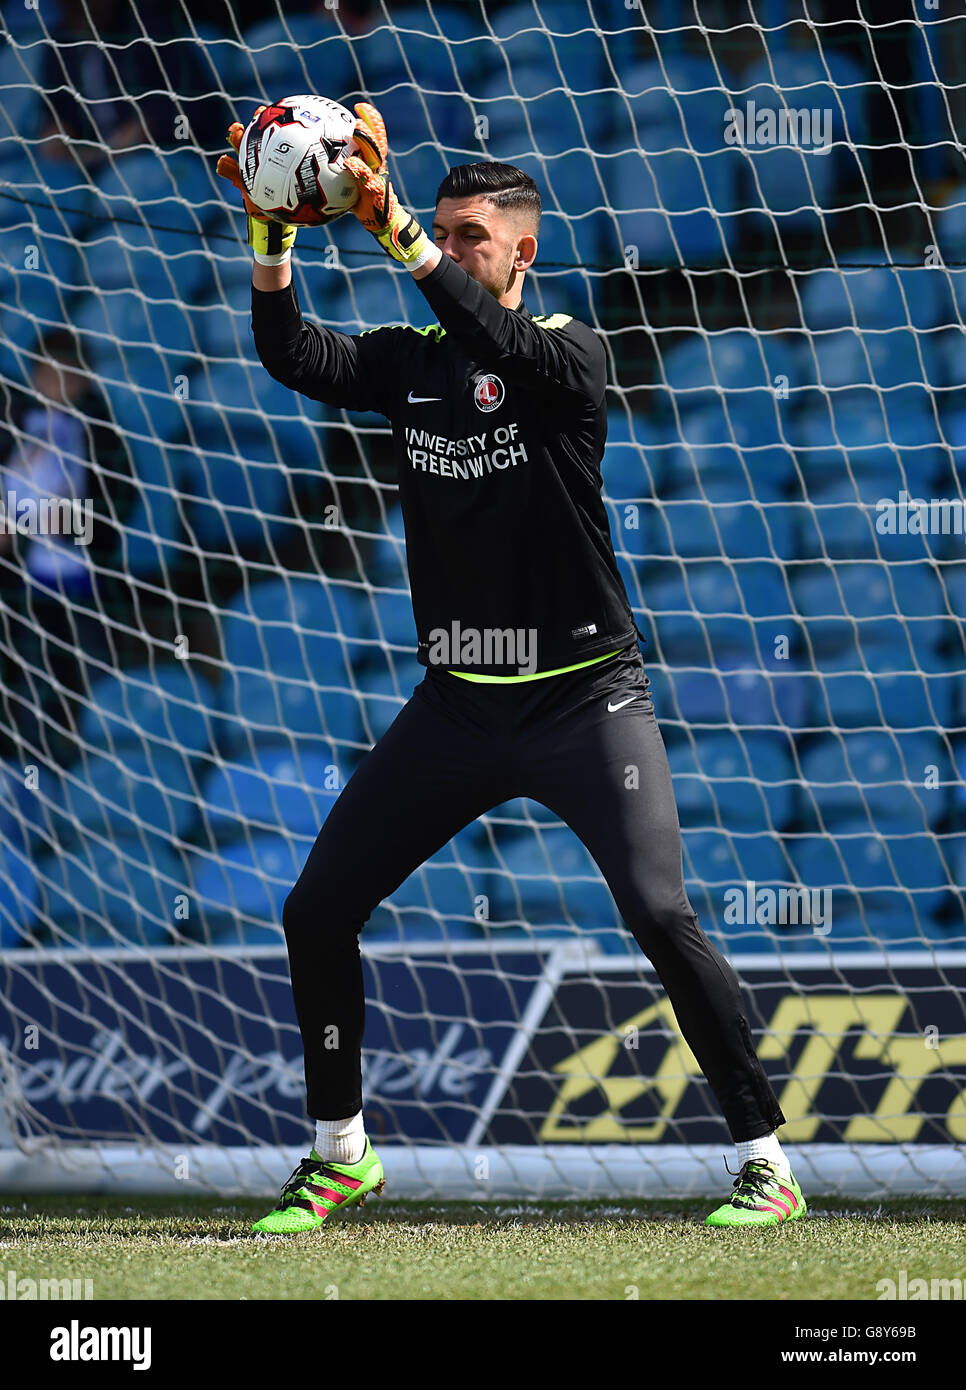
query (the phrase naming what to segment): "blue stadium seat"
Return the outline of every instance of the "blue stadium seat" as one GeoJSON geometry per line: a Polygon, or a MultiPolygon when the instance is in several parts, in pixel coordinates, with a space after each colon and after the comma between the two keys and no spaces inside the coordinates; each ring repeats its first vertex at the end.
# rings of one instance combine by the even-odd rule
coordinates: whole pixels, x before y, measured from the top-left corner
{"type": "MultiPolygon", "coordinates": [[[[710,502],[736,502],[748,500],[766,503],[779,501],[785,497],[796,476],[795,456],[791,450],[783,447],[741,448],[716,442],[697,443],[692,440],[686,445],[677,445],[657,455],[665,461],[667,481],[665,487],[678,496],[706,496],[710,502]]],[[[689,433],[693,433],[694,416],[691,418],[689,433]]]]}
{"type": "Polygon", "coordinates": [[[946,284],[934,268],[893,268],[882,265],[882,248],[868,248],[839,256],[838,268],[812,271],[802,291],[802,311],[806,327],[814,331],[855,326],[860,329],[930,329],[943,320],[946,284]],[[855,268],[855,262],[872,268],[855,268]]]}
{"type": "Polygon", "coordinates": [[[243,43],[233,58],[227,55],[226,90],[230,98],[250,100],[256,104],[278,99],[280,95],[307,92],[324,92],[339,101],[354,83],[355,75],[350,40],[341,35],[329,11],[324,17],[320,14],[287,15],[258,22],[244,30],[243,43]]]}
{"type": "Polygon", "coordinates": [[[350,586],[322,576],[292,573],[275,580],[264,580],[239,593],[229,602],[222,620],[222,639],[228,666],[250,666],[258,670],[348,681],[351,665],[365,656],[370,649],[366,641],[372,634],[372,620],[366,596],[350,586]]]}
{"type": "Polygon", "coordinates": [[[684,872],[686,883],[699,882],[721,887],[750,879],[760,884],[774,885],[789,878],[788,863],[779,838],[771,834],[755,835],[732,834],[723,831],[685,830],[682,834],[684,872]]]}
{"type": "Polygon", "coordinates": [[[119,220],[115,230],[104,233],[99,225],[80,247],[89,283],[104,292],[134,287],[151,299],[190,299],[209,277],[208,260],[202,247],[197,216],[186,203],[173,203],[165,212],[164,233],[147,224],[144,210],[135,202],[115,205],[115,213],[119,220]]]}
{"type": "Polygon", "coordinates": [[[669,152],[645,155],[635,151],[608,156],[601,161],[609,202],[617,215],[623,246],[636,246],[640,263],[695,263],[725,259],[737,236],[737,164],[733,150],[699,157],[689,152],[669,152]]]}
{"type": "Polygon", "coordinates": [[[519,896],[519,909],[514,896],[507,905],[510,915],[515,918],[522,909],[523,921],[533,929],[550,928],[573,932],[613,931],[620,926],[616,906],[595,862],[576,835],[567,827],[542,826],[538,835],[527,835],[506,844],[501,854],[507,873],[519,896]]]}
{"type": "Polygon", "coordinates": [[[311,844],[311,838],[266,832],[220,848],[216,857],[198,854],[191,861],[191,882],[192,905],[200,920],[203,939],[212,943],[238,939],[248,944],[280,944],[283,940],[281,923],[284,900],[299,876],[311,844]]]}
{"type": "Polygon", "coordinates": [[[5,94],[0,112],[0,158],[9,157],[27,134],[36,130],[41,115],[40,80],[45,44],[35,41],[43,37],[36,23],[36,11],[11,7],[4,17],[5,29],[21,20],[23,28],[15,44],[7,42],[0,51],[0,89],[5,94]],[[30,19],[34,21],[31,28],[26,27],[30,19]]]}
{"type": "MultiPolygon", "coordinates": [[[[137,489],[135,503],[123,524],[118,564],[126,575],[170,574],[181,558],[181,525],[177,495],[180,484],[181,457],[175,450],[143,443],[129,437],[127,441],[132,458],[137,489]]],[[[147,409],[153,413],[153,403],[148,402],[147,409]]],[[[113,389],[109,394],[113,403],[115,396],[113,389]]]]}
{"type": "Polygon", "coordinates": [[[787,508],[771,508],[764,512],[751,503],[730,505],[666,496],[661,508],[663,523],[661,553],[675,554],[687,559],[705,559],[725,556],[737,559],[770,558],[774,552],[781,560],[798,558],[798,539],[792,516],[787,508]]]}
{"type": "Polygon", "coordinates": [[[415,659],[415,640],[412,645],[413,653],[410,657],[395,655],[390,669],[372,671],[365,679],[365,688],[361,697],[368,737],[373,742],[377,741],[393,722],[406,702],[411,698],[415,686],[421,682],[426,674],[426,668],[415,659]]]}
{"type": "Polygon", "coordinates": [[[281,830],[297,836],[315,836],[341,791],[341,775],[332,750],[293,753],[283,745],[269,745],[235,763],[226,763],[212,767],[203,781],[199,811],[204,823],[218,839],[232,839],[248,831],[281,830]]]}
{"type": "Polygon", "coordinates": [[[405,533],[401,507],[397,505],[387,509],[384,525],[379,528],[376,538],[372,543],[367,573],[373,583],[389,587],[404,587],[408,590],[409,583],[406,560],[405,533]]]}
{"type": "Polygon", "coordinates": [[[884,390],[909,384],[922,384],[934,388],[941,378],[942,366],[935,332],[919,333],[907,328],[893,328],[878,332],[862,332],[849,328],[815,334],[811,339],[819,382],[830,390],[851,388],[861,385],[874,385],[884,390]]]}
{"type": "Polygon", "coordinates": [[[798,366],[798,355],[785,339],[773,333],[761,335],[741,328],[708,334],[691,334],[662,355],[663,372],[668,388],[676,394],[680,408],[690,410],[716,404],[721,398],[721,392],[728,393],[729,410],[738,408],[761,387],[771,396],[778,376],[794,377],[798,366]]]}
{"type": "Polygon", "coordinates": [[[731,565],[724,561],[693,562],[686,567],[678,560],[657,561],[647,568],[643,581],[645,597],[660,584],[664,611],[676,609],[703,614],[732,614],[764,618],[791,613],[791,604],[787,583],[781,564],[768,561],[750,561],[731,565]]]}
{"type": "Polygon", "coordinates": [[[765,832],[781,828],[793,818],[796,790],[791,782],[797,776],[783,736],[764,731],[697,731],[668,740],[668,757],[674,779],[675,796],[682,827],[712,829],[719,824],[728,831],[765,832]]]}
{"type": "Polygon", "coordinates": [[[417,639],[416,627],[410,594],[400,591],[376,591],[369,596],[373,614],[373,634],[379,641],[397,652],[409,654],[415,652],[417,639]]]}
{"type": "Polygon", "coordinates": [[[135,748],[122,748],[116,758],[94,751],[85,752],[80,762],[61,778],[54,799],[57,812],[62,812],[74,829],[90,829],[108,839],[128,837],[136,842],[142,837],[180,838],[185,835],[194,818],[197,799],[197,783],[187,758],[177,751],[162,750],[149,753],[135,748]]]}
{"type": "Polygon", "coordinates": [[[804,616],[822,617],[835,616],[862,618],[876,616],[903,615],[910,618],[948,615],[947,597],[943,582],[933,567],[927,564],[895,566],[887,569],[883,564],[845,564],[833,565],[811,564],[792,577],[791,585],[796,610],[804,616]]]}
{"type": "Polygon", "coordinates": [[[324,684],[307,676],[298,677],[228,670],[219,694],[226,746],[233,751],[249,747],[251,742],[287,741],[291,736],[300,740],[323,737],[334,747],[340,760],[351,758],[352,748],[361,745],[363,737],[360,710],[360,696],[345,682],[324,684]]]}
{"type": "Polygon", "coordinates": [[[39,891],[35,872],[29,858],[4,838],[0,842],[0,949],[5,950],[28,945],[27,938],[35,922],[39,901],[39,891]]]}
{"type": "Polygon", "coordinates": [[[150,946],[169,944],[179,925],[174,918],[175,897],[188,890],[181,859],[158,842],[153,844],[148,858],[140,845],[129,842],[112,846],[91,846],[60,853],[37,862],[36,871],[39,887],[39,915],[55,923],[58,945],[119,946],[123,945],[150,946]]]}
{"type": "Polygon", "coordinates": [[[741,105],[754,95],[759,106],[767,105],[776,110],[785,108],[831,110],[833,137],[861,143],[867,134],[866,93],[862,70],[851,57],[823,46],[822,51],[779,46],[769,45],[769,55],[742,72],[741,105]],[[749,92],[748,88],[763,89],[749,92]]]}
{"type": "Polygon", "coordinates": [[[164,746],[189,757],[207,751],[213,746],[217,731],[213,691],[208,680],[190,669],[188,662],[171,666],[130,668],[121,674],[104,676],[92,686],[89,703],[81,716],[79,733],[82,740],[107,749],[149,749],[152,753],[164,746]]]}
{"type": "Polygon", "coordinates": [[[816,695],[815,722],[829,722],[844,729],[870,728],[921,729],[950,727],[961,698],[962,677],[955,674],[923,675],[872,675],[823,673],[820,678],[821,693],[816,695]]]}
{"type": "MultiPolygon", "coordinates": [[[[676,708],[680,719],[686,724],[725,724],[739,728],[781,726],[799,728],[808,723],[807,686],[795,663],[787,660],[782,671],[730,670],[723,665],[717,670],[671,670],[669,675],[673,693],[673,702],[663,706],[667,716],[676,708]]],[[[659,719],[663,711],[657,709],[659,719]]]]}
{"type": "Polygon", "coordinates": [[[802,752],[802,773],[805,784],[804,801],[810,811],[813,804],[830,834],[873,830],[883,835],[919,832],[937,826],[945,812],[943,792],[924,786],[928,767],[936,766],[940,782],[950,778],[949,761],[939,737],[933,734],[886,731],[871,732],[821,736],[802,752]]]}
{"type": "Polygon", "coordinates": [[[803,885],[814,891],[821,891],[833,884],[842,885],[831,893],[831,935],[839,948],[880,948],[884,939],[891,945],[918,946],[936,934],[935,914],[944,896],[940,891],[926,890],[911,895],[896,888],[882,845],[870,836],[848,839],[806,836],[787,838],[787,849],[803,885]]]}
{"type": "Polygon", "coordinates": [[[119,378],[160,386],[157,373],[138,370],[146,348],[150,348],[168,363],[167,377],[174,376],[183,360],[199,357],[200,346],[186,314],[178,304],[149,301],[135,290],[122,289],[111,293],[87,295],[72,314],[72,322],[83,332],[98,363],[106,370],[113,368],[119,378]]]}
{"type": "MultiPolygon", "coordinates": [[[[674,148],[706,152],[724,149],[725,112],[731,104],[730,95],[721,87],[721,78],[710,58],[679,54],[641,62],[630,61],[632,49],[631,45],[617,66],[622,99],[612,101],[604,147],[610,150],[635,146],[638,142],[645,148],[674,148]]],[[[605,76],[605,85],[613,85],[608,72],[605,76]]],[[[616,57],[612,39],[610,52],[616,57]]]]}

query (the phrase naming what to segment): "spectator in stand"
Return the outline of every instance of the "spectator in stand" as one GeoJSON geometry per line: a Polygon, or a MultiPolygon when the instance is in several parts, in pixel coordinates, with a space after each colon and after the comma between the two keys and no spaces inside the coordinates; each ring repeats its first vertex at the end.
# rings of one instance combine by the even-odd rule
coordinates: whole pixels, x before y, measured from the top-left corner
{"type": "MultiPolygon", "coordinates": [[[[88,690],[87,662],[116,666],[110,629],[106,620],[122,525],[136,496],[127,450],[110,423],[101,390],[82,372],[77,344],[70,329],[55,329],[40,340],[30,389],[0,386],[0,499],[4,503],[0,544],[0,676],[8,694],[7,717],[31,743],[38,732],[30,717],[40,707],[70,737],[77,713],[75,695],[88,690]],[[37,516],[55,499],[72,499],[75,505],[69,534],[30,534],[25,520],[37,506],[37,516]]],[[[39,734],[50,752],[50,741],[39,734]]]]}
{"type": "Polygon", "coordinates": [[[56,41],[47,45],[40,79],[45,113],[39,133],[44,154],[60,161],[75,159],[93,171],[109,160],[111,153],[143,145],[185,149],[186,135],[178,132],[179,117],[187,117],[190,141],[209,154],[221,145],[226,108],[212,92],[212,82],[199,63],[197,45],[183,25],[176,27],[171,16],[153,15],[143,31],[128,0],[63,0],[61,21],[56,30],[56,41]]]}

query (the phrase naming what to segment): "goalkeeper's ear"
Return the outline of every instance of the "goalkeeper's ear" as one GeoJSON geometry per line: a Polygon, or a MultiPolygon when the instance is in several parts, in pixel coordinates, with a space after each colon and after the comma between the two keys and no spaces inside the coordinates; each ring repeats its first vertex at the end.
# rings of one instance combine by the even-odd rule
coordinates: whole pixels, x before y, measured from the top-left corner
{"type": "Polygon", "coordinates": [[[514,270],[519,273],[527,271],[535,261],[538,248],[537,237],[531,232],[525,232],[518,238],[513,265],[514,270]]]}

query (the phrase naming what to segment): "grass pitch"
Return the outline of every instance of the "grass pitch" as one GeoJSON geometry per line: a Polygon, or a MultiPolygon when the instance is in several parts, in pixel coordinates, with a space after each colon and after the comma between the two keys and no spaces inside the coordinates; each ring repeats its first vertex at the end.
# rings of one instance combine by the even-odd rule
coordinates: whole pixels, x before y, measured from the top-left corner
{"type": "Polygon", "coordinates": [[[739,1231],[710,1229],[701,1224],[714,1201],[525,1202],[508,1204],[394,1202],[384,1198],[345,1213],[317,1232],[295,1237],[255,1237],[249,1227],[267,1208],[266,1201],[0,1194],[0,1278],[91,1278],[95,1300],[369,1300],[723,1300],[875,1300],[880,1278],[966,1278],[966,1200],[895,1199],[884,1203],[811,1199],[809,1218],[777,1228],[739,1231]]]}

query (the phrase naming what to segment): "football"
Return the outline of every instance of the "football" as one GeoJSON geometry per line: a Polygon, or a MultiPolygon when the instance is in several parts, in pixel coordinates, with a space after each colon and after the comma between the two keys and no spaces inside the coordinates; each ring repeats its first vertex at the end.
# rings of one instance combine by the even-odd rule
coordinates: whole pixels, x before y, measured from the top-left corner
{"type": "Polygon", "coordinates": [[[347,212],[358,199],[358,188],[344,167],[344,160],[358,149],[353,136],[355,117],[347,108],[328,98],[311,95],[295,95],[264,107],[245,129],[237,152],[244,185],[253,202],[272,220],[304,226],[324,225],[347,212]]]}

